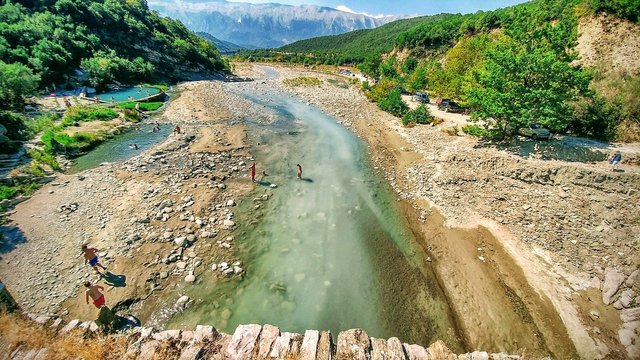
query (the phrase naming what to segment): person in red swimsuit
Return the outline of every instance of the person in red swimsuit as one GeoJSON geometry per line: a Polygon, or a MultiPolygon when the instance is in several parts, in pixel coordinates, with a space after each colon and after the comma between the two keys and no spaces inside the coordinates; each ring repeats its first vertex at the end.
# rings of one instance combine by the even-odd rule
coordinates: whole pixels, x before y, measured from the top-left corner
{"type": "Polygon", "coordinates": [[[256,169],[256,165],[254,161],[250,167],[250,173],[252,181],[253,182],[255,182],[256,169]]]}
{"type": "Polygon", "coordinates": [[[85,300],[88,305],[90,297],[93,301],[94,305],[99,309],[105,305],[105,299],[104,294],[100,291],[105,289],[101,286],[97,285],[93,285],[87,280],[84,284],[87,289],[85,292],[85,300]]]}

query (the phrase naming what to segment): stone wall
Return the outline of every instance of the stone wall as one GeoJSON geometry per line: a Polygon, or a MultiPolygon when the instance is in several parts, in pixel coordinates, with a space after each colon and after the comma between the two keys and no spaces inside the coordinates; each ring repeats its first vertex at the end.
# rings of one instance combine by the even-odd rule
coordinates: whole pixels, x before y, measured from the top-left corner
{"type": "MultiPolygon", "coordinates": [[[[478,351],[459,355],[452,353],[441,340],[426,348],[419,345],[403,343],[397,338],[381,339],[370,337],[362,329],[352,329],[339,333],[335,343],[331,333],[327,331],[308,330],[303,334],[283,332],[273,325],[239,325],[232,336],[218,331],[214,327],[199,325],[193,330],[174,330],[156,331],[152,328],[136,327],[126,332],[108,336],[126,337],[128,346],[125,358],[144,360],[174,358],[179,360],[216,359],[245,360],[253,359],[348,360],[353,359],[388,360],[436,360],[440,359],[455,360],[518,360],[520,356],[502,354],[490,354],[478,351]]],[[[96,323],[74,320],[64,323],[61,319],[31,314],[25,314],[38,324],[56,329],[62,335],[75,329],[95,333],[100,337],[96,323]]],[[[39,360],[48,358],[49,350],[45,348],[37,349],[28,349],[20,347],[5,355],[2,359],[39,360]]]]}

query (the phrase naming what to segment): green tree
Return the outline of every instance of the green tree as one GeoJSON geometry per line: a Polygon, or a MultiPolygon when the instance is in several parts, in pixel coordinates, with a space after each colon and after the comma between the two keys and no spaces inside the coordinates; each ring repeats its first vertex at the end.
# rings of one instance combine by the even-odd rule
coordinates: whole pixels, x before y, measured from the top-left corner
{"type": "Polygon", "coordinates": [[[432,121],[433,117],[428,107],[422,104],[415,109],[408,111],[402,118],[402,122],[405,126],[418,123],[419,124],[426,124],[432,121]]]}
{"type": "Polygon", "coordinates": [[[388,112],[398,117],[403,117],[407,112],[409,110],[407,104],[402,100],[400,90],[396,89],[392,90],[386,98],[380,100],[378,103],[379,108],[384,111],[388,112]]]}
{"type": "Polygon", "coordinates": [[[506,134],[508,126],[516,128],[535,122],[555,131],[563,130],[570,124],[572,113],[571,102],[587,92],[590,79],[589,74],[563,60],[559,59],[555,51],[543,46],[535,48],[523,47],[513,40],[508,39],[487,52],[485,66],[475,75],[478,86],[469,90],[468,99],[474,111],[474,118],[485,119],[488,128],[499,133],[503,138],[506,134]]]}
{"type": "Polygon", "coordinates": [[[28,67],[19,63],[12,63],[8,64],[0,60],[0,108],[5,109],[19,109],[24,103],[25,97],[31,95],[36,89],[40,78],[32,72],[28,67]]]}

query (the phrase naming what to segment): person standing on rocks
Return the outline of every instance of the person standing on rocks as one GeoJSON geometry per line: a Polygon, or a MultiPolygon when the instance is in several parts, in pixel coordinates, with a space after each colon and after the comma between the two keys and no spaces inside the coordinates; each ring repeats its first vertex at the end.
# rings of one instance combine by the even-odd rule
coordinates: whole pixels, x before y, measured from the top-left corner
{"type": "Polygon", "coordinates": [[[97,274],[102,275],[102,273],[98,270],[98,266],[105,270],[106,270],[106,267],[99,263],[97,252],[98,250],[94,248],[89,248],[87,244],[83,244],[81,248],[84,254],[85,260],[85,264],[88,264],[87,263],[95,270],[97,274]]]}
{"type": "Polygon", "coordinates": [[[297,178],[300,179],[301,179],[302,173],[302,168],[300,164],[295,165],[297,166],[297,178]]]}
{"type": "Polygon", "coordinates": [[[255,183],[256,167],[256,165],[254,161],[250,167],[250,174],[252,182],[255,183]]]}
{"type": "Polygon", "coordinates": [[[616,171],[616,166],[620,163],[621,159],[621,154],[619,150],[615,152],[615,154],[611,157],[610,162],[611,166],[612,164],[612,171],[616,171]]]}
{"type": "Polygon", "coordinates": [[[105,289],[101,286],[97,285],[93,285],[87,280],[84,284],[87,289],[85,292],[85,300],[88,305],[90,297],[93,301],[95,307],[99,309],[105,306],[105,299],[104,295],[101,291],[105,289]]]}

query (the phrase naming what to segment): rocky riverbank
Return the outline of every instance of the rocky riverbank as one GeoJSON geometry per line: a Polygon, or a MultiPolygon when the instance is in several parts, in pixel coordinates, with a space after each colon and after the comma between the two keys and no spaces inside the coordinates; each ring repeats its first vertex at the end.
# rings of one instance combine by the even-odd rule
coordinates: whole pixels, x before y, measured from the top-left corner
{"type": "MultiPolygon", "coordinates": [[[[173,134],[163,143],[122,163],[107,164],[75,175],[62,175],[36,193],[31,199],[17,206],[3,230],[9,241],[3,250],[0,272],[2,279],[23,307],[32,311],[91,319],[95,318],[95,309],[85,304],[81,285],[85,280],[100,281],[106,286],[107,304],[112,307],[128,308],[146,322],[168,301],[172,305],[182,297],[177,289],[182,284],[199,281],[200,276],[218,277],[222,280],[243,275],[245,265],[234,254],[232,231],[235,227],[234,214],[236,201],[252,189],[248,175],[248,163],[252,158],[246,147],[244,126],[238,124],[242,114],[251,112],[250,106],[222,90],[219,82],[196,82],[178,86],[179,97],[168,105],[160,121],[180,125],[182,134],[173,134]],[[100,249],[99,257],[110,273],[101,279],[83,264],[79,247],[83,242],[100,249]]],[[[268,193],[258,201],[268,201],[268,193]]]]}
{"type": "MultiPolygon", "coordinates": [[[[606,355],[616,357],[639,357],[636,315],[640,285],[636,276],[640,258],[640,221],[640,172],[635,165],[624,165],[624,172],[612,173],[606,164],[586,164],[522,157],[447,130],[459,124],[446,122],[436,126],[402,127],[398,119],[380,111],[343,77],[287,68],[277,68],[282,77],[271,82],[285,88],[335,116],[337,121],[352,129],[368,142],[373,160],[400,198],[406,202],[408,216],[413,217],[414,229],[423,234],[424,244],[441,276],[444,289],[472,348],[483,348],[487,343],[481,331],[494,331],[491,342],[508,344],[518,334],[518,327],[508,323],[522,321],[534,325],[522,332],[533,331],[548,348],[561,357],[573,356],[574,351],[582,357],[591,358],[606,355]],[[288,87],[281,80],[299,76],[319,77],[324,84],[316,87],[288,87]],[[436,225],[443,220],[446,229],[458,230],[444,235],[436,225]],[[558,327],[566,327],[566,337],[558,336],[558,327]],[[495,314],[479,320],[473,314],[495,314]],[[482,236],[482,227],[490,232],[489,236],[482,236]],[[456,237],[461,243],[451,244],[456,237]]],[[[629,145],[624,148],[637,156],[638,145],[629,145]]],[[[260,68],[252,68],[246,74],[253,77],[260,68]]]]}

